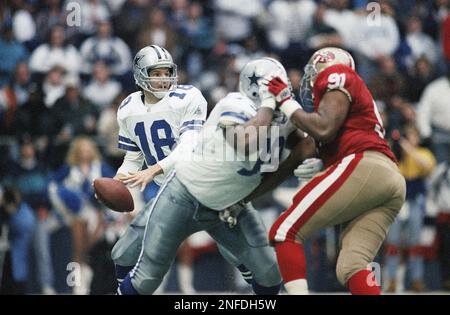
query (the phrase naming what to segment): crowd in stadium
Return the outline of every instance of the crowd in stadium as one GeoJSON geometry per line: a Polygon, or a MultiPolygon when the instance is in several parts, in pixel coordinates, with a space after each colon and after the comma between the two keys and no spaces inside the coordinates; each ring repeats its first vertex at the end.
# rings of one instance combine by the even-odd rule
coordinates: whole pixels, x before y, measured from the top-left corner
{"type": "MultiPolygon", "coordinates": [[[[400,162],[400,169],[407,180],[407,203],[392,228],[378,258],[383,267],[384,291],[393,293],[403,289],[421,292],[432,290],[450,290],[450,0],[384,0],[371,2],[364,0],[63,0],[7,0],[0,3],[0,225],[0,293],[113,293],[116,285],[110,254],[111,247],[126,227],[129,216],[107,211],[94,198],[91,183],[95,177],[113,177],[125,154],[117,148],[118,126],[116,120],[117,109],[125,97],[136,89],[131,69],[133,57],[140,48],[152,44],[164,47],[171,52],[178,67],[178,84],[191,84],[199,88],[207,99],[209,111],[227,92],[236,91],[240,69],[252,59],[268,55],[280,60],[287,69],[295,94],[298,99],[303,68],[313,52],[321,47],[334,46],[348,49],[355,58],[357,71],[369,86],[382,117],[387,137],[400,162]],[[70,262],[80,263],[83,277],[89,278],[90,288],[69,285],[67,276],[70,262]]],[[[319,234],[307,244],[312,291],[341,291],[329,264],[334,261],[333,248],[339,231],[332,229],[319,234]]],[[[275,193],[256,202],[255,207],[284,210],[275,193]]],[[[288,189],[298,184],[294,177],[282,187],[288,189]]],[[[236,285],[229,285],[221,290],[236,290],[236,285]]],[[[310,104],[303,104],[306,110],[311,110],[310,104]]]]}

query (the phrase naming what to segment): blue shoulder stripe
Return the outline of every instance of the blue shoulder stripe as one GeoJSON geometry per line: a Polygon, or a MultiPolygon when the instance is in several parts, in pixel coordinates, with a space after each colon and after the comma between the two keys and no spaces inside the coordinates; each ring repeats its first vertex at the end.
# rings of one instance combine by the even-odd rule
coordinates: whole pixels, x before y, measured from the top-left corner
{"type": "Polygon", "coordinates": [[[139,147],[136,147],[127,145],[120,143],[118,143],[118,148],[123,149],[129,151],[137,152],[140,151],[139,147]]]}
{"type": "Polygon", "coordinates": [[[250,119],[249,118],[243,114],[234,112],[230,112],[230,111],[228,112],[224,112],[220,115],[222,116],[220,117],[225,116],[233,117],[241,119],[246,122],[250,119]]]}
{"type": "Polygon", "coordinates": [[[126,137],[119,135],[118,137],[119,141],[126,143],[131,144],[135,146],[137,146],[135,142],[134,142],[130,139],[126,137]]]}
{"type": "Polygon", "coordinates": [[[203,120],[189,120],[191,121],[187,121],[183,123],[181,127],[184,127],[189,125],[198,124],[203,125],[205,121],[203,120]]]}

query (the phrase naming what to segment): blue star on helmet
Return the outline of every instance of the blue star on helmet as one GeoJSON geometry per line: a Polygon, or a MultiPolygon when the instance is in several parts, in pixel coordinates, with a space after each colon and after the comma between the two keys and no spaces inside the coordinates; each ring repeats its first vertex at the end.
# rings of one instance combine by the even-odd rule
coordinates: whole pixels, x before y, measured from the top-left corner
{"type": "Polygon", "coordinates": [[[137,66],[139,66],[139,61],[145,56],[143,55],[139,55],[141,56],[137,56],[134,61],[134,64],[137,66]]]}
{"type": "Polygon", "coordinates": [[[248,76],[248,78],[250,81],[250,85],[251,87],[254,83],[257,87],[258,85],[258,80],[262,78],[263,77],[259,77],[255,75],[257,74],[253,73],[252,76],[248,76]]]}

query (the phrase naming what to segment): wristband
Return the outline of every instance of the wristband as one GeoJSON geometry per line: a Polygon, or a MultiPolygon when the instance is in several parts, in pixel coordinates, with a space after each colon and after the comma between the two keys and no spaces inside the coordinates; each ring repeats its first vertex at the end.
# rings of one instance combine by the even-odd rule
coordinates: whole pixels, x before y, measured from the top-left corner
{"type": "Polygon", "coordinates": [[[298,102],[292,99],[288,99],[279,107],[281,112],[283,112],[287,117],[289,119],[295,111],[302,108],[298,102]]]}
{"type": "Polygon", "coordinates": [[[272,97],[268,97],[270,98],[266,98],[261,101],[261,107],[265,107],[269,108],[273,110],[275,110],[276,106],[276,102],[274,98],[272,97]]]}

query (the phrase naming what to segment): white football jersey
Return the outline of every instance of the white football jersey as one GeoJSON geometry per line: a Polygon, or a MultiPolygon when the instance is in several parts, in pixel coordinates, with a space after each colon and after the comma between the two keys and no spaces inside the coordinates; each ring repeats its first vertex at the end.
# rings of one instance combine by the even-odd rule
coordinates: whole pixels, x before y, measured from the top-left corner
{"type": "Polygon", "coordinates": [[[221,210],[241,200],[253,191],[260,183],[264,172],[276,171],[281,158],[287,136],[297,128],[282,114],[272,120],[272,124],[269,130],[270,138],[263,137],[265,142],[271,142],[267,146],[267,150],[260,148],[246,158],[244,154],[238,152],[226,139],[224,135],[225,129],[220,126],[224,121],[236,124],[243,124],[256,115],[256,107],[251,100],[240,93],[230,93],[214,107],[200,134],[200,139],[195,148],[193,157],[189,160],[178,160],[175,167],[177,177],[186,187],[189,192],[203,205],[216,210],[221,210]]]}
{"type": "MultiPolygon", "coordinates": [[[[117,120],[120,128],[119,132],[118,147],[125,150],[140,153],[135,157],[141,164],[145,161],[148,167],[165,159],[174,149],[179,142],[182,135],[186,132],[193,130],[200,130],[206,119],[207,107],[207,103],[201,92],[195,87],[188,85],[179,85],[176,90],[170,92],[162,99],[158,103],[147,105],[144,102],[144,96],[142,92],[136,92],[131,94],[123,101],[118,110],[117,120]]],[[[154,181],[160,185],[164,179],[165,173],[155,177],[154,181]]]]}

